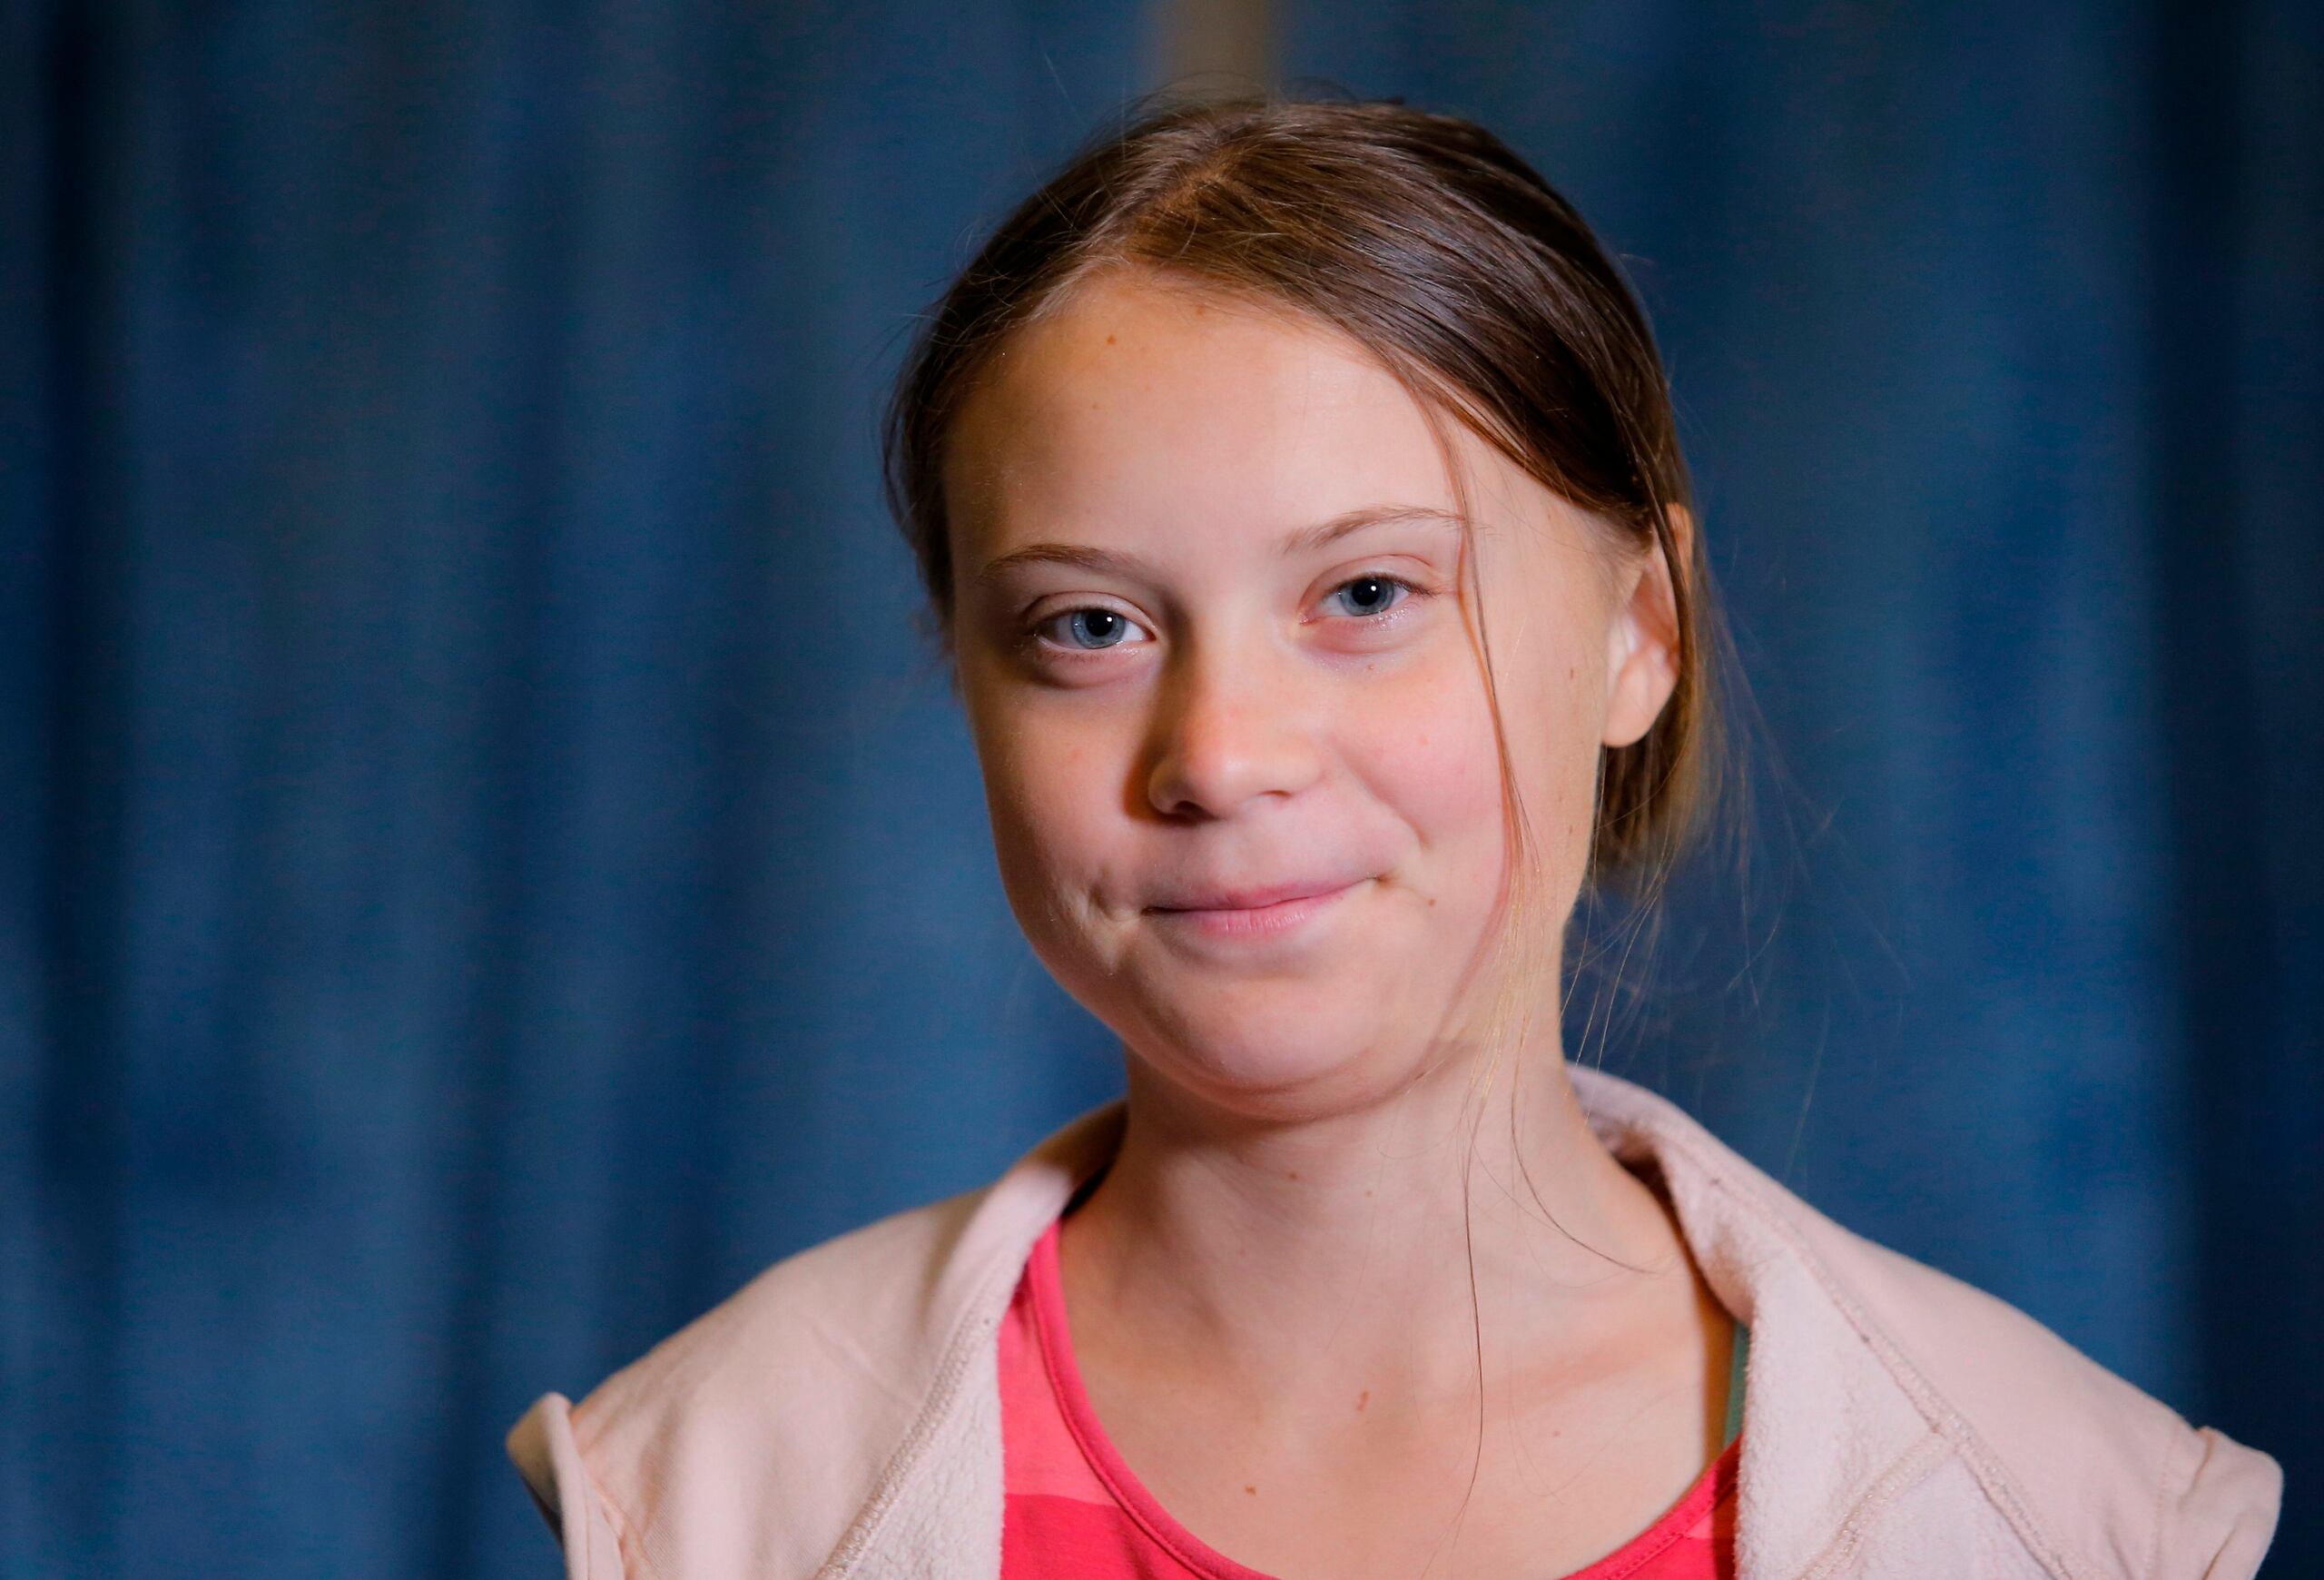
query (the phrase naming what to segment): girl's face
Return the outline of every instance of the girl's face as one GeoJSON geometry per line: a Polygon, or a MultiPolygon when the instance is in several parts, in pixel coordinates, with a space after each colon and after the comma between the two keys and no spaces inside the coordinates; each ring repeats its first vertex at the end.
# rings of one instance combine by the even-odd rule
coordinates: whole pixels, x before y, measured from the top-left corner
{"type": "Polygon", "coordinates": [[[1509,730],[1509,756],[1540,859],[1538,901],[1552,923],[1570,913],[1585,865],[1600,748],[1641,736],[1672,688],[1671,630],[1661,558],[1618,548],[1610,535],[1456,423],[1454,439],[1472,480],[1474,533],[1463,534],[1439,441],[1404,387],[1335,329],[1128,269],[1089,277],[1060,312],[1015,335],[958,416],[947,472],[960,680],[984,775],[1000,871],[1014,913],[1047,969],[1156,1072],[1207,1102],[1255,1116],[1303,1114],[1376,1101],[1435,1062],[1459,994],[1492,989],[1472,973],[1508,875],[1499,755],[1461,566],[1472,554],[1509,730]]]}

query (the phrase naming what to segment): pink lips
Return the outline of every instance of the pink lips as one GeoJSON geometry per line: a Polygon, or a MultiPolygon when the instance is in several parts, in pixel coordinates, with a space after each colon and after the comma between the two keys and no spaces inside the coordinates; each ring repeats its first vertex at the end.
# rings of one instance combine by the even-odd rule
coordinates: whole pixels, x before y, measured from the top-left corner
{"type": "Polygon", "coordinates": [[[1226,939],[1275,937],[1291,933],[1335,904],[1363,879],[1321,887],[1312,883],[1275,885],[1272,888],[1220,892],[1187,896],[1188,904],[1148,907],[1149,913],[1167,919],[1170,925],[1186,928],[1208,937],[1226,939]]]}

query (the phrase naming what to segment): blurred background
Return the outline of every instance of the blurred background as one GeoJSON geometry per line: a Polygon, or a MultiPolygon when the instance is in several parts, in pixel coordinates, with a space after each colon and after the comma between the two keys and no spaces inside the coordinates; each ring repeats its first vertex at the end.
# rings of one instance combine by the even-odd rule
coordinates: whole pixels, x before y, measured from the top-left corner
{"type": "Polygon", "coordinates": [[[917,627],[910,562],[879,506],[873,418],[913,321],[1007,205],[1147,88],[1254,82],[1385,95],[1479,117],[1542,167],[1627,260],[1668,352],[1756,713],[1746,863],[1709,863],[1676,908],[1651,991],[1569,1034],[1572,1053],[1658,1086],[1833,1217],[2008,1298],[2180,1411],[2275,1454],[2291,1477],[2272,1574],[2324,1574],[2324,522],[2314,470],[2324,448],[2324,11],[2301,0],[1951,5],[1177,0],[1107,4],[10,4],[0,34],[0,1561],[5,1575],[548,1575],[555,1549],[500,1447],[536,1394],[576,1395],[782,1255],[881,1214],[982,1182],[1059,1122],[1119,1089],[1118,1051],[1031,961],[1000,894],[967,737],[917,627]]]}

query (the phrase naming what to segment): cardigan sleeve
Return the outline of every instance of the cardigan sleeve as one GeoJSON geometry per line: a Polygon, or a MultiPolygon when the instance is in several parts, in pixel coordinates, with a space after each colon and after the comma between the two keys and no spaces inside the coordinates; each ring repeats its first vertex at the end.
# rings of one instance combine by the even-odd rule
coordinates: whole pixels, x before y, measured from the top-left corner
{"type": "Polygon", "coordinates": [[[2271,1457],[2207,1426],[2190,1435],[2187,1452],[2174,1457],[2174,1474],[2162,1489],[2162,1514],[2152,1580],[2252,1580],[2270,1544],[2279,1516],[2283,1480],[2281,1467],[2271,1457]]]}
{"type": "Polygon", "coordinates": [[[543,1396],[513,1427],[507,1439],[507,1450],[562,1547],[567,1580],[644,1580],[625,1568],[616,1515],[586,1469],[572,1424],[570,1400],[554,1392],[543,1396]]]}

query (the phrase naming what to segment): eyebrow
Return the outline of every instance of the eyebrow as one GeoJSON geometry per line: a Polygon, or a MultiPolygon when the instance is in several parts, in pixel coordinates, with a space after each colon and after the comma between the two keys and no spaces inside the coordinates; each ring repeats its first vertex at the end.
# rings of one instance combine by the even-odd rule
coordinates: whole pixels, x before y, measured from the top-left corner
{"type": "MultiPolygon", "coordinates": [[[[1432,507],[1400,504],[1377,504],[1355,508],[1291,535],[1281,546],[1285,557],[1315,551],[1360,530],[1390,524],[1419,525],[1458,528],[1464,520],[1457,512],[1432,507]]],[[[1147,567],[1141,558],[1088,546],[1062,544],[1038,544],[992,558],[977,570],[970,579],[976,585],[988,588],[1022,567],[1036,564],[1059,564],[1104,574],[1132,576],[1147,567]]]]}

